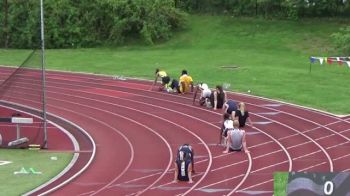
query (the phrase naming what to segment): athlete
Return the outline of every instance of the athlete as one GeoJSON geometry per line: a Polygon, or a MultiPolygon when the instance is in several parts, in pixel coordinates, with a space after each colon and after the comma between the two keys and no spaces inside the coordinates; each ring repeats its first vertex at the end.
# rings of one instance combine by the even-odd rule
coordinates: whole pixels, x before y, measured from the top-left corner
{"type": "Polygon", "coordinates": [[[237,103],[235,101],[231,100],[227,100],[224,105],[223,108],[223,112],[228,114],[232,116],[230,117],[233,119],[235,119],[235,114],[237,110],[237,103]]]}
{"type": "Polygon", "coordinates": [[[199,93],[200,91],[199,103],[202,107],[205,103],[210,103],[210,96],[212,92],[211,91],[206,83],[199,83],[196,87],[194,91],[193,104],[194,106],[196,99],[198,91],[199,93]]]}
{"type": "Polygon", "coordinates": [[[249,153],[246,143],[246,135],[245,131],[238,128],[239,127],[239,123],[238,120],[234,120],[233,123],[233,130],[227,132],[227,143],[226,150],[222,153],[227,153],[230,151],[241,151],[243,147],[243,151],[244,149],[245,153],[249,153]]]}
{"type": "Polygon", "coordinates": [[[180,146],[177,153],[177,157],[174,164],[175,169],[174,178],[174,182],[183,181],[188,181],[189,183],[193,183],[192,177],[192,173],[194,173],[193,151],[192,147],[189,144],[185,144],[181,146],[180,146]]]}
{"type": "Polygon", "coordinates": [[[187,70],[182,70],[182,72],[179,80],[180,88],[181,93],[183,94],[191,92],[193,92],[194,89],[193,84],[193,80],[191,76],[189,75],[188,74],[187,70]]]}
{"type": "Polygon", "coordinates": [[[215,110],[223,108],[224,102],[225,104],[227,97],[226,99],[226,94],[223,89],[221,85],[217,85],[215,90],[211,93],[210,97],[210,101],[211,105],[213,108],[215,110]]]}
{"type": "Polygon", "coordinates": [[[223,118],[224,121],[223,122],[221,129],[219,144],[219,145],[223,145],[226,146],[227,144],[227,135],[228,131],[234,130],[233,129],[233,120],[231,119],[231,115],[227,113],[224,113],[223,118]]]}
{"type": "Polygon", "coordinates": [[[153,88],[153,87],[157,82],[159,78],[161,79],[162,83],[160,87],[159,88],[160,91],[164,91],[162,90],[167,89],[168,85],[170,81],[170,78],[165,71],[161,70],[158,67],[155,71],[155,78],[154,82],[151,87],[152,90],[153,88]]]}

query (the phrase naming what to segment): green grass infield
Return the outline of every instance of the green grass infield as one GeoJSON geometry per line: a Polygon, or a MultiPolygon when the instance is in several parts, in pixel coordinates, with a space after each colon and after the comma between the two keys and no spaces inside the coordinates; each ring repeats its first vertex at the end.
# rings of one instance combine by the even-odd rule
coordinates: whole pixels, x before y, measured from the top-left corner
{"type": "Polygon", "coordinates": [[[286,195],[286,191],[288,182],[288,177],[289,173],[287,172],[275,172],[274,175],[274,196],[284,196],[286,195]]]}
{"type": "Polygon", "coordinates": [[[46,182],[61,172],[71,160],[73,155],[72,153],[54,153],[49,151],[45,152],[41,150],[13,149],[0,149],[0,188],[1,192],[0,195],[20,195],[29,191],[33,189],[46,182]]]}

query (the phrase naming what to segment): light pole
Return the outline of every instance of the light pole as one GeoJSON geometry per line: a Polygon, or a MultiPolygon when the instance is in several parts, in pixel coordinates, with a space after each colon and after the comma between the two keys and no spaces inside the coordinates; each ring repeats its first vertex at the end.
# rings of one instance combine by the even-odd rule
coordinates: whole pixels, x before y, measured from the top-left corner
{"type": "Polygon", "coordinates": [[[41,24],[41,48],[42,54],[41,58],[42,68],[42,91],[43,101],[42,99],[43,105],[43,109],[44,131],[44,143],[43,148],[45,148],[45,150],[48,146],[47,141],[47,125],[46,106],[46,81],[45,74],[46,76],[45,69],[45,48],[44,29],[44,11],[43,6],[44,8],[43,0],[40,0],[40,6],[41,24]]]}

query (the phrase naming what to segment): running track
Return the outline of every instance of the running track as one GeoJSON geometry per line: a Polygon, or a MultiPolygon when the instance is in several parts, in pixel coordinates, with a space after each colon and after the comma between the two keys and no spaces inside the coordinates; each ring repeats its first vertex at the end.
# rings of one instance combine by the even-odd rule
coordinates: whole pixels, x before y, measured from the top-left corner
{"type": "MultiPolygon", "coordinates": [[[[47,104],[49,115],[53,120],[58,118],[75,128],[73,133],[80,145],[84,146],[83,151],[75,153],[81,155],[75,165],[58,179],[59,183],[54,183],[32,193],[34,195],[52,190],[53,195],[199,195],[207,194],[214,195],[273,195],[273,171],[350,171],[350,121],[350,117],[339,117],[326,113],[285,103],[242,94],[230,93],[229,98],[246,103],[256,128],[247,127],[248,136],[247,140],[250,154],[238,153],[222,154],[223,147],[217,146],[221,116],[220,111],[215,111],[192,104],[192,96],[173,95],[149,90],[151,82],[130,79],[126,80],[115,80],[110,77],[82,74],[56,72],[50,71],[47,75],[47,104]],[[184,143],[191,143],[195,150],[195,168],[194,183],[173,183],[173,160],[177,147],[184,143]],[[56,189],[62,183],[66,185],[56,189]],[[85,134],[77,134],[77,130],[85,134]]],[[[31,107],[39,105],[33,101],[38,96],[30,90],[35,85],[27,75],[23,75],[22,79],[16,83],[25,96],[16,96],[16,91],[8,95],[12,102],[31,107]]],[[[11,71],[7,68],[2,68],[2,72],[11,71]]]]}

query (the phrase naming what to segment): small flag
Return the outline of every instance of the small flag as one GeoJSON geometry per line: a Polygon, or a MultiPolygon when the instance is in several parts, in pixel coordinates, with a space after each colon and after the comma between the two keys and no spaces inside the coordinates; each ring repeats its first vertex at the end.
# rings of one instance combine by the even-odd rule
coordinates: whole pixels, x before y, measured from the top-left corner
{"type": "Polygon", "coordinates": [[[325,58],[327,59],[327,63],[330,64],[334,63],[332,62],[334,61],[330,58],[325,58]]]}
{"type": "Polygon", "coordinates": [[[323,58],[319,58],[321,66],[323,64],[324,60],[323,58]]]}
{"type": "Polygon", "coordinates": [[[346,61],[347,64],[350,69],[350,61],[346,61]]]}
{"type": "Polygon", "coordinates": [[[315,57],[310,57],[310,62],[313,63],[317,60],[316,59],[315,57]]]}

